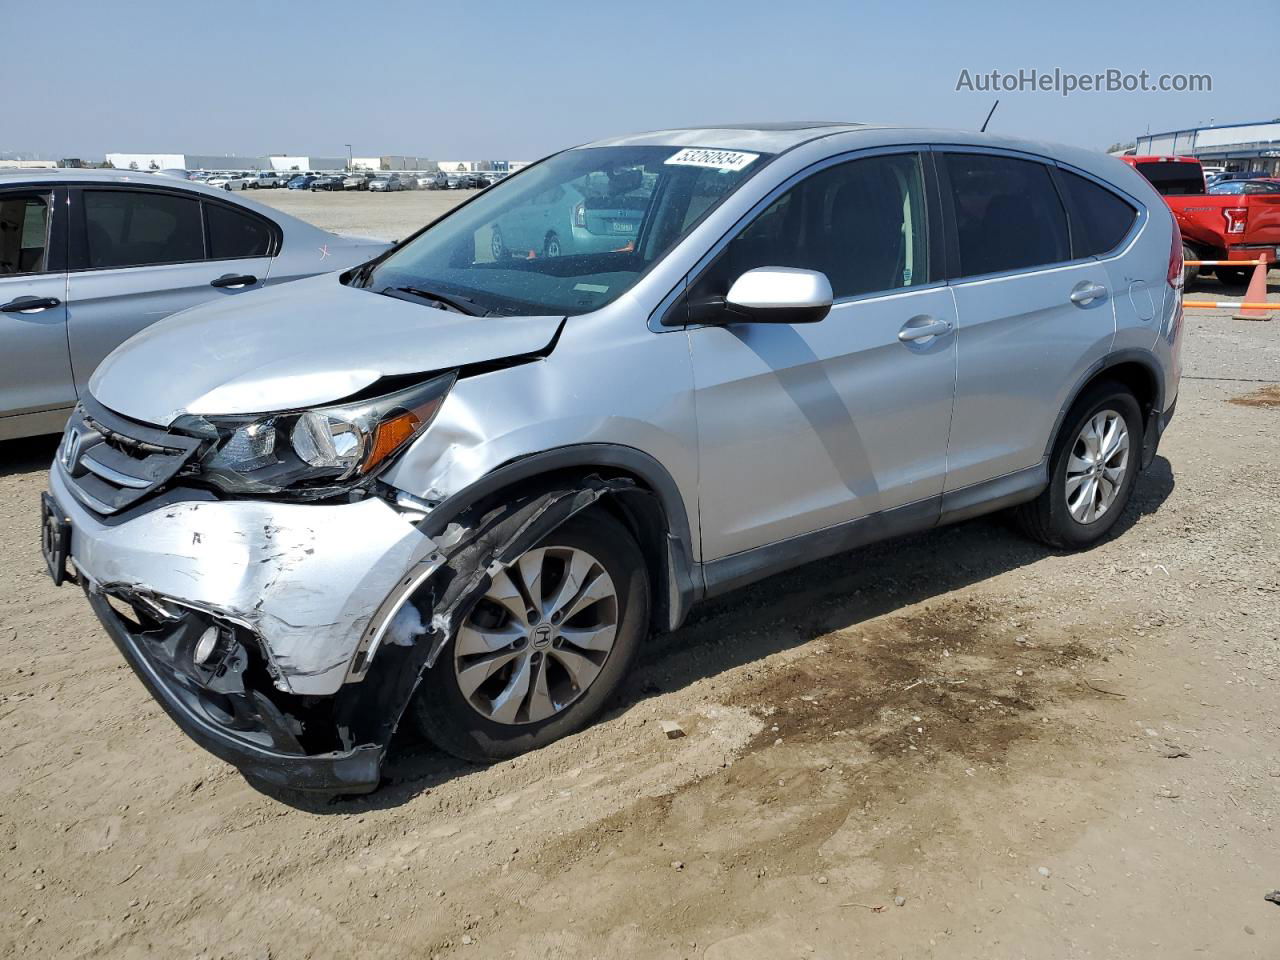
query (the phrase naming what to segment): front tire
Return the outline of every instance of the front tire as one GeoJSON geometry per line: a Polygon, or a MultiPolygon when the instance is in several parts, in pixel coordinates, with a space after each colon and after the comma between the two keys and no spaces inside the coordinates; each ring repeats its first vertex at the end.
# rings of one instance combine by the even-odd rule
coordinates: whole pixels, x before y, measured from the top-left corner
{"type": "Polygon", "coordinates": [[[1049,485],[1036,499],[1017,508],[1015,515],[1025,534],[1055,549],[1082,549],[1098,544],[1111,530],[1127,505],[1139,472],[1143,443],[1143,420],[1137,400],[1126,386],[1105,380],[1087,389],[1072,407],[1062,425],[1051,455],[1049,485]]]}
{"type": "Polygon", "coordinates": [[[582,728],[601,710],[623,681],[648,628],[650,605],[649,586],[642,554],[628,530],[601,509],[593,509],[571,518],[493,579],[488,591],[469,611],[459,611],[454,632],[416,694],[409,711],[419,731],[444,751],[474,762],[499,761],[547,745],[582,728]]]}

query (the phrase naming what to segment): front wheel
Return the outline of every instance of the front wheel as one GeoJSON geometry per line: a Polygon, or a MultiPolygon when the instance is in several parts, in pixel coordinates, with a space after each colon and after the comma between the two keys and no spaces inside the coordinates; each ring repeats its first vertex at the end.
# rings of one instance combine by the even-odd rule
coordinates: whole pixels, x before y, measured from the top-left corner
{"type": "Polygon", "coordinates": [[[624,678],[648,627],[650,598],[643,556],[628,530],[598,508],[576,515],[494,577],[487,592],[457,620],[457,628],[417,692],[411,709],[417,728],[440,748],[463,759],[484,762],[507,758],[548,744],[582,728],[600,711],[624,678]]]}
{"type": "Polygon", "coordinates": [[[1103,381],[1088,389],[1074,404],[1064,421],[1050,457],[1048,486],[1036,500],[1017,508],[1016,516],[1025,533],[1048,546],[1080,550],[1100,542],[1117,522],[1131,495],[1139,471],[1143,442],[1141,411],[1132,392],[1121,384],[1103,381]]]}

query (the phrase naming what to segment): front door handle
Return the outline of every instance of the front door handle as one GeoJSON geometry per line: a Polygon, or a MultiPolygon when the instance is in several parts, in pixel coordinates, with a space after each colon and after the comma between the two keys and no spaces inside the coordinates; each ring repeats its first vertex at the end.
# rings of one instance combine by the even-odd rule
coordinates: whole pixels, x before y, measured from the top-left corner
{"type": "Polygon", "coordinates": [[[1105,298],[1108,293],[1107,288],[1101,284],[1085,281],[1074,287],[1070,295],[1071,302],[1084,307],[1096,300],[1105,298]]]}
{"type": "Polygon", "coordinates": [[[948,333],[952,328],[951,322],[946,319],[934,318],[927,316],[919,316],[911,319],[901,328],[898,334],[898,339],[904,343],[922,340],[948,333]]]}
{"type": "Polygon", "coordinates": [[[258,283],[256,276],[252,275],[245,275],[225,274],[210,282],[210,286],[217,288],[229,288],[238,289],[258,283]]]}
{"type": "Polygon", "coordinates": [[[61,305],[61,300],[51,297],[42,297],[22,296],[0,306],[0,312],[15,313],[33,313],[56,307],[61,305]]]}

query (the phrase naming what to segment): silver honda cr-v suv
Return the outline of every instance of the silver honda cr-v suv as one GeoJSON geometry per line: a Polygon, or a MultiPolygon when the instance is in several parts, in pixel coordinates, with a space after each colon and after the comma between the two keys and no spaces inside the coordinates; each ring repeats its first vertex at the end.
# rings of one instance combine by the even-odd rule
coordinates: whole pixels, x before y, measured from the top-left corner
{"type": "Polygon", "coordinates": [[[1181,241],[1170,212],[1140,174],[1101,153],[962,133],[842,124],[802,123],[675,130],[616,138],[555,154],[474,197],[378,259],[352,270],[197,308],[150,327],[110,355],[96,371],[59,449],[44,502],[43,545],[54,580],[76,579],[124,656],[170,714],[197,741],[262,784],[336,792],[372,790],[393,732],[406,715],[443,749],[470,759],[502,758],[545,744],[582,726],[616,690],[647,633],[677,628],[695,601],[869,541],[1012,507],[1029,534],[1056,548],[1088,547],[1113,528],[1175,408],[1181,328],[1181,241]]]}

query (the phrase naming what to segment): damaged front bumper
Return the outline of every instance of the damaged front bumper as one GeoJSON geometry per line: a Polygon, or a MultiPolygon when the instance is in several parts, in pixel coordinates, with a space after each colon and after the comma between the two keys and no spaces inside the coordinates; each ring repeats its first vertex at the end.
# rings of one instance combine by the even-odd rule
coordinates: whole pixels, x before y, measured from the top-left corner
{"type": "Polygon", "coordinates": [[[259,782],[273,787],[336,794],[365,793],[379,784],[383,749],[378,744],[365,743],[347,748],[307,752],[308,723],[284,707],[277,705],[265,689],[257,689],[245,676],[255,665],[241,643],[232,640],[206,676],[193,662],[193,650],[206,630],[218,627],[211,617],[190,611],[171,623],[148,627],[132,622],[113,607],[106,594],[84,583],[90,604],[132,669],[177,725],[202,747],[259,782]]]}
{"type": "MultiPolygon", "coordinates": [[[[50,492],[70,530],[68,565],[85,590],[94,610],[129,663],[179,726],[202,746],[257,779],[278,786],[349,794],[377,786],[382,755],[399,718],[398,703],[384,702],[371,687],[386,687],[382,666],[365,678],[379,642],[412,590],[443,561],[434,544],[406,515],[384,500],[372,497],[348,504],[293,504],[263,501],[177,500],[106,519],[87,510],[74,496],[62,467],[56,463],[50,474],[50,492]],[[211,629],[216,643],[202,662],[195,649],[211,629]]],[[[392,671],[401,654],[395,650],[378,658],[392,671]]]]}

